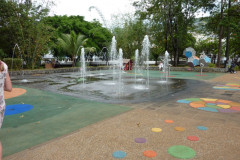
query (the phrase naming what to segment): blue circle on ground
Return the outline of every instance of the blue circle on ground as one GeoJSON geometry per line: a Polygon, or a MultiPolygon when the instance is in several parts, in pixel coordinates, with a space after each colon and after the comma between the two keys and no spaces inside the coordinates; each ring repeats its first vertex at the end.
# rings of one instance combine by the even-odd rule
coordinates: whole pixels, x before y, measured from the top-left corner
{"type": "Polygon", "coordinates": [[[16,114],[22,113],[30,110],[34,107],[33,106],[28,104],[16,104],[12,105],[7,105],[5,109],[5,113],[4,115],[6,116],[16,114]]]}
{"type": "Polygon", "coordinates": [[[116,158],[120,159],[126,157],[126,153],[122,151],[116,151],[111,155],[115,158],[116,158]]]}
{"type": "Polygon", "coordinates": [[[202,130],[208,130],[208,128],[204,126],[197,126],[197,129],[202,130]]]}

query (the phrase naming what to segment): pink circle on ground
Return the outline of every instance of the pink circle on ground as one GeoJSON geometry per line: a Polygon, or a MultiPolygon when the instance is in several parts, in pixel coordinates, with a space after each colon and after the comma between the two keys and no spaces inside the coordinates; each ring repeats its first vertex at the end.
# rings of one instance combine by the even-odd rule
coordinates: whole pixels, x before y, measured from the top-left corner
{"type": "Polygon", "coordinates": [[[145,143],[146,141],[146,139],[144,138],[135,138],[135,142],[138,143],[145,143]]]}
{"type": "Polygon", "coordinates": [[[187,139],[191,141],[198,141],[200,139],[196,136],[187,136],[187,139]]]}

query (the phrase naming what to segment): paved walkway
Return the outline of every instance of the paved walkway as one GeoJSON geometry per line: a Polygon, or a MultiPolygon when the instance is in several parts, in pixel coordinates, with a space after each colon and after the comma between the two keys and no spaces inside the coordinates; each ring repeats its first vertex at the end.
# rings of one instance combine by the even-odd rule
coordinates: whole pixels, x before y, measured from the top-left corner
{"type": "Polygon", "coordinates": [[[94,160],[107,160],[116,159],[111,155],[118,150],[124,151],[127,155],[124,159],[129,160],[140,160],[149,159],[142,154],[147,150],[153,150],[157,155],[151,159],[175,160],[176,159],[168,153],[168,149],[172,146],[177,145],[183,145],[192,148],[196,154],[192,159],[201,160],[235,160],[239,158],[240,138],[240,112],[232,113],[210,112],[191,107],[187,104],[183,103],[177,103],[177,100],[189,98],[200,98],[219,99],[232,101],[240,103],[240,91],[213,89],[212,87],[219,84],[223,85],[227,83],[236,83],[240,84],[240,71],[236,74],[228,74],[209,80],[204,80],[208,87],[204,88],[198,88],[198,87],[174,94],[161,101],[152,103],[124,104],[124,106],[129,106],[135,109],[110,118],[106,119],[78,130],[74,132],[33,147],[23,151],[4,158],[4,160],[94,160]],[[141,137],[146,139],[146,143],[136,143],[134,140],[141,137]],[[186,138],[189,136],[195,136],[199,138],[199,141],[191,141],[186,138]],[[152,132],[152,128],[160,128],[163,130],[160,133],[152,132]],[[205,131],[197,129],[197,126],[204,126],[209,128],[205,131]],[[176,131],[174,127],[181,127],[185,129],[184,131],[176,131]],[[175,123],[166,123],[165,120],[173,120],[175,123]]]}

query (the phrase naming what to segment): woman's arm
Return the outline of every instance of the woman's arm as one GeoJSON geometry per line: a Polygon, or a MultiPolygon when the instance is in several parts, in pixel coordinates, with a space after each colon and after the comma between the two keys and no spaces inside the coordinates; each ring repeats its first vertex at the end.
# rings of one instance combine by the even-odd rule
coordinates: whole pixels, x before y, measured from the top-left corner
{"type": "Polygon", "coordinates": [[[4,90],[7,91],[11,92],[12,90],[12,85],[11,80],[9,74],[10,73],[6,73],[6,78],[4,84],[4,90]]]}

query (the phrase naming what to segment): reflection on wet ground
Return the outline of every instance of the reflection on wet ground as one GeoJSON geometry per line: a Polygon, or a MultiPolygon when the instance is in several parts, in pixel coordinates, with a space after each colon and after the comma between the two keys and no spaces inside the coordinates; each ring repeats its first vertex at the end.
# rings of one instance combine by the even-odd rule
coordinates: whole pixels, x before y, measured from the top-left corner
{"type": "Polygon", "coordinates": [[[112,72],[108,71],[103,71],[100,73],[96,71],[90,71],[86,76],[84,80],[85,83],[83,85],[83,78],[81,78],[81,74],[79,72],[63,73],[47,74],[29,75],[25,75],[26,82],[22,81],[21,77],[12,77],[13,84],[45,90],[67,95],[93,100],[101,102],[112,103],[131,103],[151,101],[158,101],[171,95],[178,93],[187,89],[196,87],[196,84],[201,85],[205,83],[193,80],[175,79],[169,78],[167,82],[155,77],[156,78],[150,78],[149,86],[146,85],[146,78],[140,77],[136,81],[133,76],[127,73],[124,73],[120,82],[118,80],[114,80],[112,72]]]}

